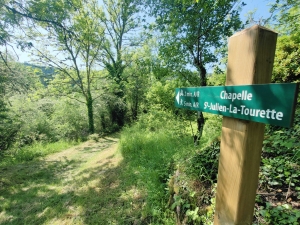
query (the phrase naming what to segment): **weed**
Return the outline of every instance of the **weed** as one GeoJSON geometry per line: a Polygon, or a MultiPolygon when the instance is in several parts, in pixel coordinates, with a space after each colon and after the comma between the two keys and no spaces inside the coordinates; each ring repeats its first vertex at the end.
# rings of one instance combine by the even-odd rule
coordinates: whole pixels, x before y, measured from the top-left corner
{"type": "Polygon", "coordinates": [[[267,202],[265,207],[260,207],[256,210],[255,215],[260,224],[268,224],[289,225],[298,225],[300,220],[300,211],[296,209],[293,209],[291,205],[287,204],[285,204],[277,206],[271,206],[271,204],[267,202]]]}

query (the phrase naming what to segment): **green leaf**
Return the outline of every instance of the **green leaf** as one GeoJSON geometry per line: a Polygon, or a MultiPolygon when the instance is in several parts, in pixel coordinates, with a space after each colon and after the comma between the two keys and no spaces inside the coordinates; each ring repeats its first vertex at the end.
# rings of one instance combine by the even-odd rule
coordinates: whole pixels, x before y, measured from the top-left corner
{"type": "Polygon", "coordinates": [[[268,184],[275,186],[281,184],[277,181],[272,181],[267,183],[270,183],[268,184]]]}
{"type": "Polygon", "coordinates": [[[292,208],[292,206],[288,204],[283,204],[282,207],[288,210],[291,210],[292,208]]]}
{"type": "Polygon", "coordinates": [[[289,171],[285,171],[284,174],[285,176],[289,176],[291,173],[289,171]]]}

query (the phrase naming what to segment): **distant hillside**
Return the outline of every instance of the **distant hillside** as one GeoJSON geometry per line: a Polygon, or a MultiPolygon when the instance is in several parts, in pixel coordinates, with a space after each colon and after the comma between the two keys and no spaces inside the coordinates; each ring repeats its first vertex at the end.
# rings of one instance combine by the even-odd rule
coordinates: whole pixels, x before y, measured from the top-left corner
{"type": "Polygon", "coordinates": [[[41,70],[40,79],[41,83],[45,86],[47,86],[49,82],[50,81],[54,79],[55,75],[55,68],[53,67],[49,67],[36,65],[25,62],[26,63],[22,63],[26,66],[39,69],[41,70]]]}

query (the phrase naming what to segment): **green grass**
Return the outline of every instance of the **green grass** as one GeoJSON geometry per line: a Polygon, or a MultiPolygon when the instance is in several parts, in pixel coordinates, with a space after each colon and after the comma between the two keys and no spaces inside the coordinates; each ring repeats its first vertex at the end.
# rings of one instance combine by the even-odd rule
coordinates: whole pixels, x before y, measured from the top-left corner
{"type": "MultiPolygon", "coordinates": [[[[143,120],[130,127],[124,128],[120,135],[119,148],[115,145],[118,137],[101,138],[98,142],[90,141],[63,151],[60,150],[68,147],[69,143],[55,143],[47,145],[38,143],[32,146],[9,152],[4,160],[0,164],[0,224],[104,224],[111,224],[122,225],[132,224],[171,225],[176,224],[176,216],[180,217],[181,223],[184,219],[190,224],[211,224],[214,212],[214,198],[217,158],[220,146],[217,138],[220,133],[219,129],[221,120],[217,117],[212,117],[207,120],[200,146],[194,146],[191,131],[187,128],[190,124],[179,124],[177,120],[170,118],[160,122],[154,118],[143,120]],[[177,186],[173,185],[173,190],[168,186],[172,180],[177,180],[177,186]],[[181,207],[180,216],[176,214],[177,206],[181,207]],[[174,173],[178,168],[180,172],[179,176],[174,173]]],[[[282,190],[282,199],[277,201],[273,199],[273,203],[281,203],[282,207],[276,207],[266,204],[267,199],[263,196],[257,200],[255,215],[257,224],[269,224],[276,220],[293,221],[285,224],[295,224],[299,222],[299,210],[295,208],[290,209],[285,196],[288,189],[298,194],[290,197],[293,202],[299,201],[299,167],[298,146],[299,127],[297,122],[294,130],[278,131],[274,132],[271,128],[266,134],[270,137],[265,139],[261,171],[267,174],[266,178],[260,176],[260,187],[271,187],[275,190],[282,190]],[[269,156],[269,161],[263,158],[269,156]],[[281,170],[282,176],[277,175],[281,170]]],[[[264,194],[267,190],[258,190],[264,194]]]]}
{"type": "Polygon", "coordinates": [[[167,138],[167,134],[158,133],[154,136],[150,135],[135,148],[135,137],[142,138],[142,136],[132,136],[127,139],[131,132],[129,128],[122,133],[120,151],[116,150],[115,139],[107,138],[96,142],[90,141],[64,151],[44,157],[39,157],[34,160],[0,166],[0,224],[87,224],[116,224],[120,225],[135,224],[174,224],[174,216],[171,212],[167,212],[163,206],[166,195],[162,171],[168,161],[168,155],[177,149],[176,143],[163,144],[167,138]],[[140,151],[141,155],[133,153],[130,149],[140,152],[137,148],[145,149],[140,151]],[[155,147],[156,142],[162,144],[155,147]],[[132,158],[132,153],[137,156],[132,158]]]}
{"type": "Polygon", "coordinates": [[[107,138],[98,143],[88,142],[49,156],[44,158],[36,158],[36,160],[10,164],[0,166],[0,224],[52,224],[121,224],[116,221],[129,221],[131,215],[135,215],[134,207],[141,208],[135,204],[131,204],[133,196],[137,198],[141,197],[139,191],[134,189],[125,179],[129,177],[123,173],[123,166],[118,164],[122,155],[115,153],[114,149],[109,147],[116,143],[116,139],[107,138]]]}
{"type": "Polygon", "coordinates": [[[36,142],[31,145],[24,146],[19,148],[15,147],[3,153],[0,157],[2,157],[0,160],[0,166],[3,165],[8,165],[14,163],[19,163],[33,160],[39,157],[43,157],[50,154],[61,151],[68,148],[78,144],[77,142],[58,141],[60,142],[49,143],[37,142],[36,142]]]}
{"type": "Polygon", "coordinates": [[[167,188],[167,182],[174,170],[177,166],[175,162],[182,156],[188,154],[194,150],[193,140],[191,136],[186,135],[182,136],[176,135],[176,132],[169,130],[169,127],[163,127],[163,126],[155,131],[146,131],[140,129],[139,124],[130,128],[124,129],[121,136],[120,145],[120,149],[127,167],[129,173],[135,174],[136,180],[135,182],[138,188],[142,188],[146,193],[146,205],[143,213],[148,217],[147,224],[176,224],[175,217],[173,210],[168,210],[167,204],[170,194],[167,188]]]}

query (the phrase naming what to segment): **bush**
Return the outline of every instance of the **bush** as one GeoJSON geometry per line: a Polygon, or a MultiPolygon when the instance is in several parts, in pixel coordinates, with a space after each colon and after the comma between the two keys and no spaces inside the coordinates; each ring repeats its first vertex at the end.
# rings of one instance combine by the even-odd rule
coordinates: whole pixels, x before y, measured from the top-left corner
{"type": "Polygon", "coordinates": [[[300,186],[300,175],[298,172],[300,168],[299,161],[300,157],[300,153],[299,149],[300,145],[299,141],[300,137],[300,111],[299,109],[296,111],[294,124],[292,128],[284,128],[272,126],[267,126],[265,134],[265,138],[263,146],[263,150],[262,154],[263,156],[261,169],[260,176],[260,183],[265,189],[270,190],[279,186],[288,187],[288,186],[293,190],[295,187],[300,186]]]}
{"type": "Polygon", "coordinates": [[[18,124],[14,121],[12,116],[10,115],[8,110],[5,106],[4,102],[0,100],[0,152],[1,152],[8,149],[14,142],[19,129],[19,128],[18,124]]]}
{"type": "Polygon", "coordinates": [[[77,102],[71,102],[71,101],[63,99],[55,103],[54,108],[55,110],[51,117],[51,124],[56,134],[57,139],[62,139],[73,140],[78,141],[76,140],[82,141],[86,140],[89,134],[88,127],[88,120],[86,110],[87,110],[85,105],[81,103],[77,102]]]}
{"type": "Polygon", "coordinates": [[[299,172],[300,166],[299,162],[300,156],[299,146],[300,132],[300,116],[299,105],[296,111],[294,125],[290,128],[285,128],[273,126],[266,126],[265,138],[263,143],[262,158],[259,176],[259,193],[270,193],[271,196],[257,195],[255,213],[255,224],[299,224],[300,216],[297,204],[300,198],[300,176],[299,172]]]}
{"type": "Polygon", "coordinates": [[[151,220],[156,224],[175,224],[177,219],[177,223],[188,224],[208,224],[213,219],[214,195],[218,164],[218,158],[220,146],[220,142],[218,138],[220,134],[220,127],[216,127],[222,122],[220,118],[216,116],[208,117],[207,123],[208,125],[203,134],[203,139],[212,143],[201,142],[201,148],[194,145],[190,122],[178,115],[174,115],[172,111],[162,110],[157,104],[149,109],[147,113],[140,115],[138,122],[131,127],[127,127],[123,130],[120,142],[120,148],[125,161],[131,169],[132,173],[136,175],[140,185],[146,188],[148,193],[146,215],[151,216],[151,220]]]}
{"type": "Polygon", "coordinates": [[[266,207],[262,207],[256,212],[256,216],[260,219],[260,223],[257,224],[268,224],[289,225],[297,225],[299,224],[300,216],[300,211],[296,209],[293,209],[290,204],[285,204],[278,206],[275,207],[270,205],[271,204],[267,202],[266,207]]]}
{"type": "Polygon", "coordinates": [[[216,139],[216,140],[212,142],[209,146],[204,148],[204,149],[199,151],[192,156],[189,160],[185,167],[186,169],[186,173],[187,173],[191,176],[209,186],[210,186],[217,182],[218,167],[218,163],[220,152],[220,140],[216,139]]]}
{"type": "MultiPolygon", "coordinates": [[[[164,217],[165,207],[169,197],[168,192],[165,191],[167,181],[170,174],[172,174],[176,166],[174,159],[176,153],[184,155],[188,154],[194,146],[192,136],[187,132],[182,121],[178,120],[169,112],[157,110],[157,111],[152,110],[141,116],[139,121],[131,127],[126,127],[123,129],[120,141],[120,149],[126,163],[130,169],[131,172],[137,176],[138,183],[142,188],[146,188],[147,195],[147,205],[145,214],[150,215],[157,224],[162,224],[169,219],[164,217]]],[[[172,218],[171,224],[174,224],[174,218],[172,218]]]]}
{"type": "Polygon", "coordinates": [[[67,140],[86,140],[88,135],[88,126],[87,121],[86,108],[84,104],[73,102],[63,99],[57,100],[50,98],[46,98],[34,100],[35,101],[29,99],[25,96],[15,96],[11,99],[12,103],[11,114],[16,115],[14,121],[19,127],[15,140],[17,146],[23,146],[32,144],[36,141],[49,142],[53,142],[64,139],[67,140]]]}

